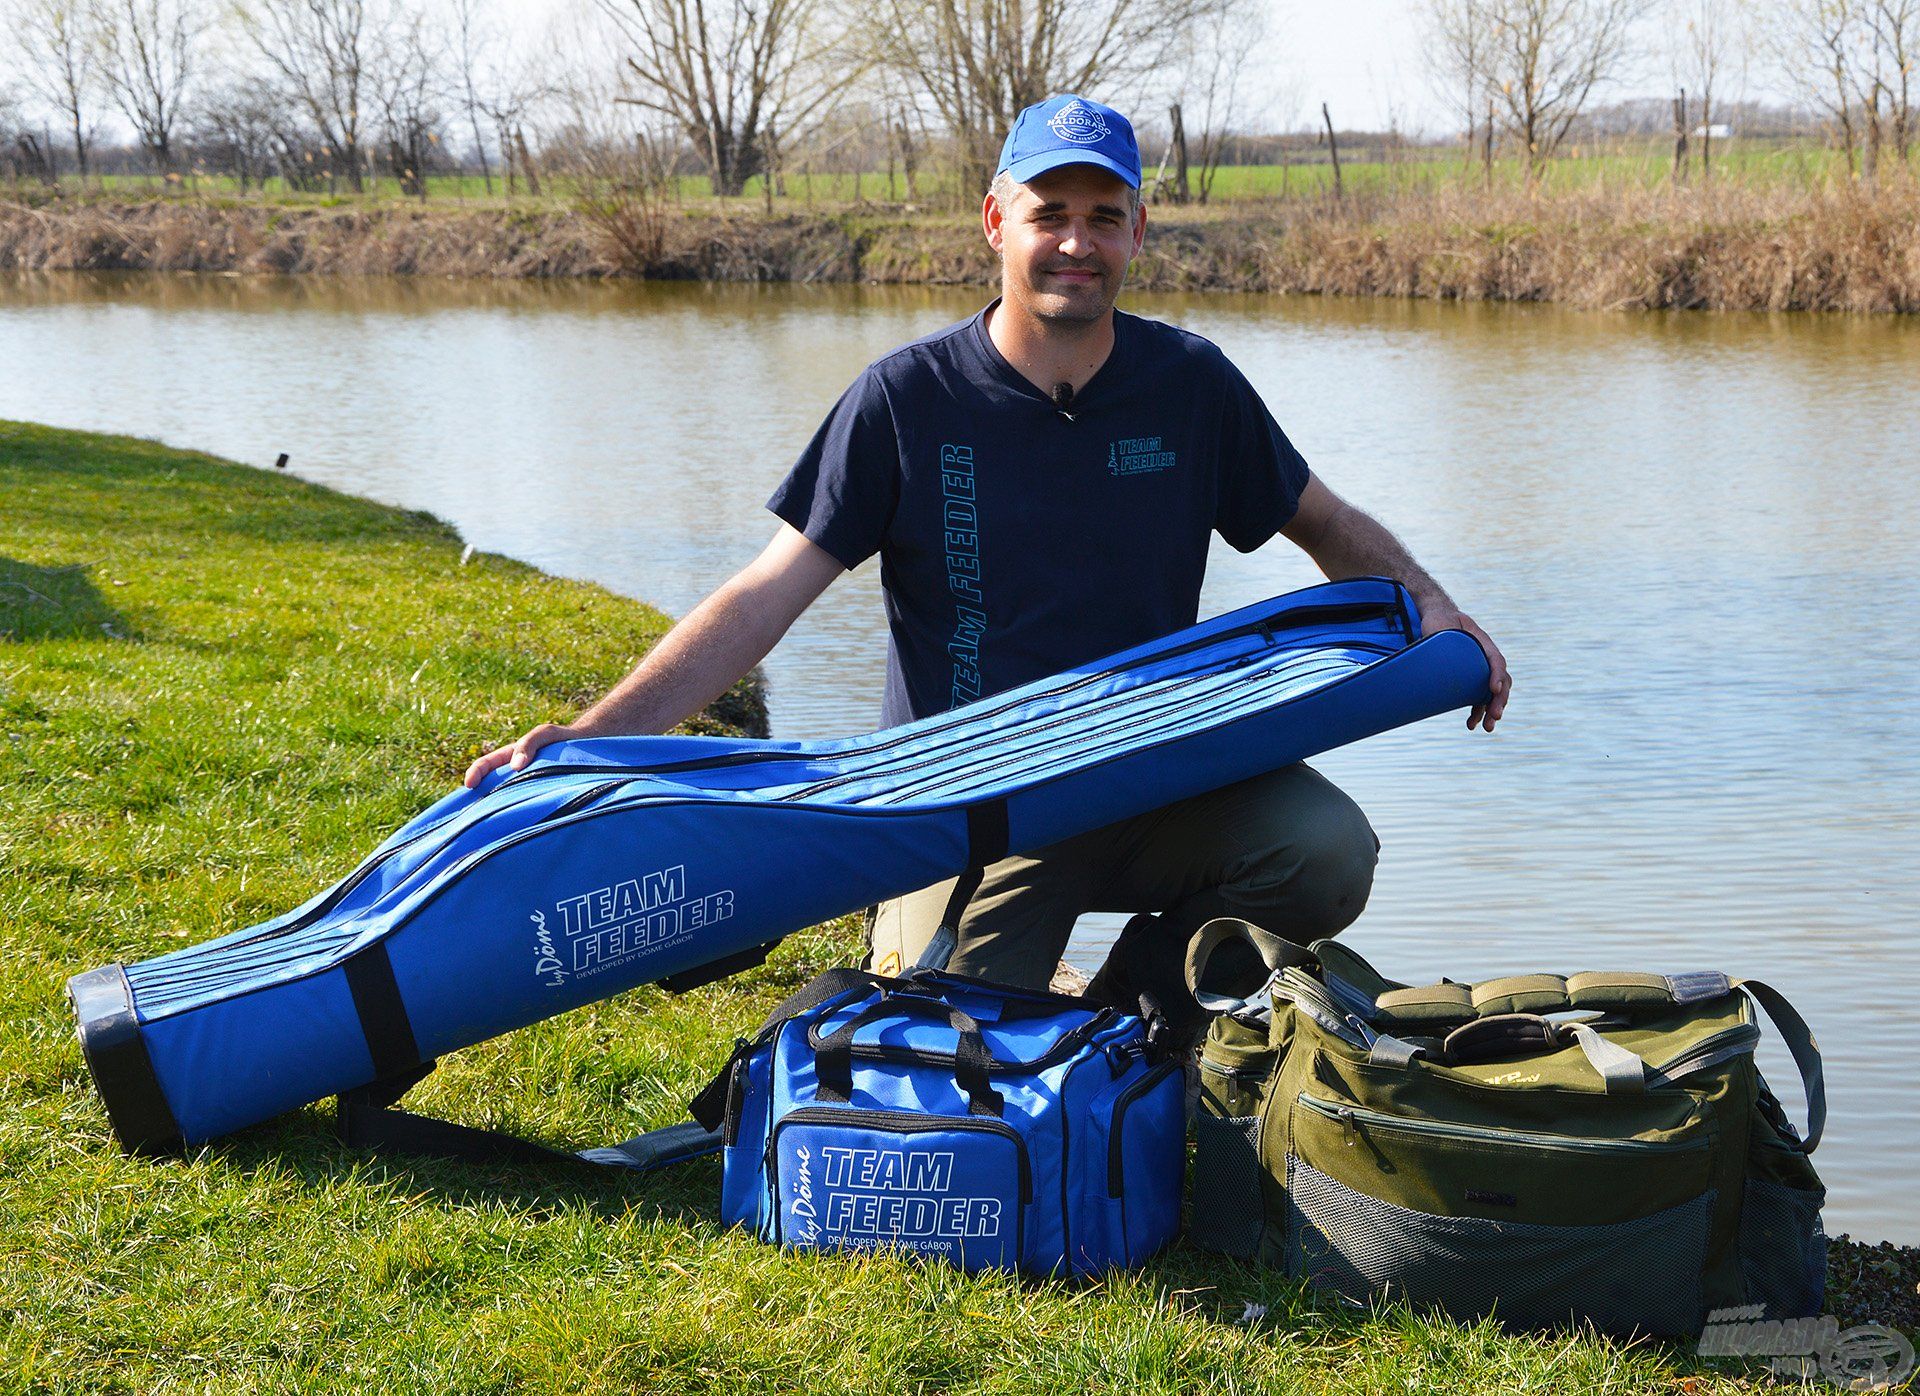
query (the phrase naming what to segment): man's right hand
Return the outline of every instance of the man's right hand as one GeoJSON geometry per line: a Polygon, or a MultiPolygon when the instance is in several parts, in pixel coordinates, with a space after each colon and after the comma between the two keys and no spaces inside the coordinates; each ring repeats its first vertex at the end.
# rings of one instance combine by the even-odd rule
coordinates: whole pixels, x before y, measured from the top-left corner
{"type": "Polygon", "coordinates": [[[546,723],[532,729],[517,740],[487,752],[472,763],[465,774],[464,785],[473,789],[489,774],[503,766],[509,766],[516,771],[524,768],[538,751],[547,745],[585,735],[568,726],[546,723]]]}

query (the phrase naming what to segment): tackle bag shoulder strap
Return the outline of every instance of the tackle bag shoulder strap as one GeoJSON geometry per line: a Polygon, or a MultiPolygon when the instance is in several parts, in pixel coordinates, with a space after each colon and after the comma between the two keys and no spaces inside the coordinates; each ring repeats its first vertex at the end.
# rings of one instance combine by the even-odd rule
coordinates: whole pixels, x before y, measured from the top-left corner
{"type": "MultiPolygon", "coordinates": [[[[718,1076],[692,1102],[693,1119],[643,1133],[614,1145],[571,1153],[507,1133],[468,1126],[396,1108],[398,1101],[436,1066],[432,1060],[339,1095],[336,1112],[336,1133],[350,1147],[379,1154],[434,1157],[474,1163],[548,1166],[588,1164],[644,1172],[719,1151],[723,1142],[719,1127],[724,1105],[726,1081],[734,1061],[750,1043],[742,1039],[718,1076]],[[718,1087],[708,1124],[707,1103],[718,1087]]],[[[880,977],[858,969],[842,968],[824,971],[775,1007],[754,1035],[757,1040],[784,1021],[850,991],[884,985],[880,977]]]]}
{"type": "Polygon", "coordinates": [[[396,1108],[394,1101],[433,1068],[431,1061],[403,1080],[393,1078],[341,1094],[337,1102],[336,1127],[339,1138],[349,1147],[378,1154],[427,1157],[487,1165],[551,1166],[588,1164],[644,1172],[715,1152],[721,1147],[720,1137],[692,1120],[641,1134],[613,1146],[569,1153],[505,1132],[473,1127],[396,1108]]]}
{"type": "Polygon", "coordinates": [[[1810,1028],[1784,995],[1766,983],[1752,979],[1733,980],[1734,986],[1744,991],[1766,1012],[1791,1054],[1800,1074],[1808,1110],[1807,1132],[1801,1146],[1802,1152],[1811,1156],[1821,1139],[1826,1121],[1827,1107],[1822,1056],[1810,1028]]]}

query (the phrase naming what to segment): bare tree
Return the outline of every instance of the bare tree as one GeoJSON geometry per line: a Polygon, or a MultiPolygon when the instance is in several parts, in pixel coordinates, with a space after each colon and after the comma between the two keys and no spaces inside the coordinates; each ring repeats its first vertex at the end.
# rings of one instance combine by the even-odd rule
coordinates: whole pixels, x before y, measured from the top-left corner
{"type": "Polygon", "coordinates": [[[1595,90],[1619,76],[1631,55],[1635,24],[1650,8],[1651,0],[1484,0],[1491,43],[1488,71],[1491,91],[1502,111],[1507,127],[1526,153],[1529,181],[1537,180],[1546,163],[1552,158],[1595,90]]]}
{"type": "Polygon", "coordinates": [[[1916,133],[1913,91],[1920,59],[1920,0],[1872,0],[1866,7],[1866,25],[1870,35],[1872,87],[1875,112],[1884,109],[1885,138],[1902,164],[1909,163],[1916,133]]]}
{"type": "Polygon", "coordinates": [[[1485,0],[1428,0],[1424,12],[1429,72],[1436,93],[1459,118],[1469,160],[1472,156],[1478,122],[1493,90],[1494,39],[1492,6],[1485,0]]]}
{"type": "Polygon", "coordinates": [[[17,0],[10,17],[18,48],[20,77],[37,97],[60,112],[71,133],[78,171],[83,181],[89,173],[88,151],[93,129],[87,118],[97,87],[96,54],[85,10],[71,0],[17,0]]]}
{"type": "Polygon", "coordinates": [[[99,0],[91,15],[100,68],[110,95],[162,175],[172,174],[174,166],[174,140],[192,76],[194,45],[207,25],[207,16],[199,0],[99,0]]]}
{"type": "Polygon", "coordinates": [[[240,30],[285,90],[295,95],[325,148],[329,178],[343,174],[355,192],[363,188],[363,119],[372,107],[373,96],[370,69],[393,21],[387,0],[240,0],[236,13],[240,30]]]}
{"type": "Polygon", "coordinates": [[[1669,11],[1669,46],[1676,83],[1697,97],[1701,137],[1700,164],[1703,179],[1710,179],[1716,89],[1721,89],[1726,69],[1742,51],[1746,42],[1743,0],[1679,0],[1669,11]]]}
{"type": "Polygon", "coordinates": [[[370,86],[379,113],[386,165],[405,195],[426,199],[427,177],[439,139],[440,114],[438,77],[443,58],[443,46],[429,35],[424,14],[413,12],[384,34],[370,66],[370,86]]]}
{"type": "Polygon", "coordinates": [[[255,183],[264,184],[289,120],[278,92],[260,77],[236,77],[201,95],[188,115],[187,134],[196,157],[212,168],[234,175],[242,195],[255,183]]]}
{"type": "Polygon", "coordinates": [[[475,154],[480,163],[486,192],[490,197],[493,191],[492,178],[485,140],[480,123],[482,104],[479,92],[481,67],[489,62],[496,37],[481,10],[485,0],[451,0],[453,56],[459,72],[462,101],[474,142],[475,154]]]}
{"type": "Polygon", "coordinates": [[[1800,89],[1831,120],[1837,145],[1843,153],[1850,175],[1855,169],[1857,126],[1854,72],[1854,39],[1859,23],[1860,0],[1782,0],[1773,13],[1772,46],[1784,72],[1799,74],[1800,89]]]}
{"type": "Polygon", "coordinates": [[[1881,151],[1889,145],[1902,162],[1909,161],[1916,132],[1913,93],[1916,63],[1920,63],[1920,0],[1780,0],[1771,34],[1772,45],[1783,70],[1799,75],[1800,90],[1828,117],[1849,172],[1871,183],[1878,177],[1881,151]]]}
{"type": "Polygon", "coordinates": [[[847,39],[847,25],[825,0],[595,0],[619,36],[632,84],[626,100],[672,119],[706,159],[715,194],[733,197],[764,164],[769,131],[777,129],[783,143],[797,140],[861,74],[862,67],[847,39]]]}
{"type": "Polygon", "coordinates": [[[1193,147],[1195,196],[1200,204],[1209,203],[1227,136],[1246,106],[1248,56],[1260,49],[1268,35],[1264,11],[1249,5],[1220,5],[1198,17],[1183,91],[1185,114],[1198,116],[1198,137],[1193,147]]]}
{"type": "Polygon", "coordinates": [[[664,258],[675,177],[677,123],[619,96],[619,80],[579,67],[552,95],[560,126],[545,152],[551,170],[556,165],[570,181],[574,203],[611,261],[623,271],[646,276],[664,258]]]}
{"type": "Polygon", "coordinates": [[[1158,72],[1179,70],[1197,20],[1233,4],[1235,0],[886,0],[877,26],[879,54],[935,112],[958,143],[964,190],[983,190],[993,169],[1000,143],[1020,110],[1054,93],[1112,91],[1139,84],[1158,72]]]}

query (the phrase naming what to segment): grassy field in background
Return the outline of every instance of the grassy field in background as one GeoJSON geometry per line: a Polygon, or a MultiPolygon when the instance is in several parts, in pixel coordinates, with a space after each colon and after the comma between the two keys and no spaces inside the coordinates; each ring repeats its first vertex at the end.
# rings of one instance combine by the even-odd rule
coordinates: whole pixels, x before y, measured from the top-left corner
{"type": "MultiPolygon", "coordinates": [[[[378,838],[448,788],[479,742],[569,710],[615,677],[661,633],[665,618],[644,606],[486,554],[464,559],[460,538],[435,520],[154,443],[0,423],[0,1005],[0,1391],[776,1391],[1111,1392],[1729,1391],[1747,1388],[1747,1367],[1704,1364],[1674,1349],[1565,1335],[1534,1337],[1316,1300],[1284,1279],[1178,1247],[1139,1273],[1090,1284],[1034,1283],[888,1259],[793,1259],[718,1225],[715,1161],[644,1179],[364,1160],[334,1142],[326,1108],[309,1109],[170,1161],[121,1156],[87,1078],[60,986],[75,971],[161,952],[279,912],[344,873],[378,838]]],[[[764,968],[682,998],[644,989],[456,1054],[416,1092],[421,1108],[558,1143],[600,1143],[667,1121],[776,997],[855,950],[845,921],[791,937],[764,968]]]]}
{"type": "MultiPolygon", "coordinates": [[[[358,195],[343,185],[333,191],[290,191],[282,180],[272,179],[243,193],[231,176],[192,173],[170,182],[146,175],[106,175],[82,183],[72,174],[61,180],[63,190],[91,189],[115,198],[178,197],[261,200],[298,206],[408,201],[393,178],[372,178],[358,195]]],[[[1342,187],[1357,194],[1480,187],[1488,178],[1480,163],[1456,148],[1410,147],[1384,153],[1376,144],[1346,151],[1342,159],[1342,187]]],[[[1766,188],[1817,187],[1845,174],[1844,161],[1830,146],[1813,140],[1733,139],[1714,143],[1711,176],[1766,188]]],[[[1546,167],[1541,182],[1546,190],[1566,192],[1608,185],[1654,189],[1672,180],[1671,142],[1661,141],[1608,142],[1604,149],[1570,146],[1546,167]]],[[[909,201],[909,185],[900,171],[818,171],[798,161],[783,174],[783,193],[774,199],[776,211],[861,202],[897,204],[909,201]]],[[[1323,146],[1288,164],[1220,166],[1211,189],[1211,199],[1227,203],[1325,195],[1333,189],[1332,165],[1323,146]]],[[[437,174],[429,177],[427,202],[506,206],[509,200],[505,178],[496,171],[490,185],[478,174],[437,174]]],[[[563,168],[557,167],[544,178],[541,196],[530,196],[522,180],[510,202],[522,206],[565,206],[577,189],[563,168]]],[[[960,190],[952,173],[933,166],[920,173],[914,193],[920,203],[957,203],[960,190]]],[[[1526,183],[1525,163],[1513,155],[1497,155],[1490,180],[1498,188],[1520,188],[1526,183]]],[[[713,199],[707,176],[688,174],[674,180],[674,197],[704,203],[713,199]]],[[[737,200],[712,202],[764,208],[764,183],[756,176],[737,200]]],[[[1160,166],[1149,156],[1144,173],[1150,186],[1160,166]]],[[[1697,141],[1690,178],[1699,181],[1697,141]]],[[[1198,193],[1197,170],[1189,183],[1198,193]]]]}

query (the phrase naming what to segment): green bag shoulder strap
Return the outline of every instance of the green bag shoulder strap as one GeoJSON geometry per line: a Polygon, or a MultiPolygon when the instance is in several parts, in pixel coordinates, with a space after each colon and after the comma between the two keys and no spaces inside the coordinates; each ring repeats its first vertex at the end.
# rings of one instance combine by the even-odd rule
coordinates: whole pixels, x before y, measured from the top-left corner
{"type": "Polygon", "coordinates": [[[1817,1042],[1803,1018],[1780,992],[1764,982],[1752,979],[1732,981],[1766,1012],[1792,1056],[1800,1075],[1808,1109],[1807,1130],[1801,1146],[1804,1153],[1812,1155],[1823,1136],[1827,1113],[1823,1063],[1817,1042]]]}

